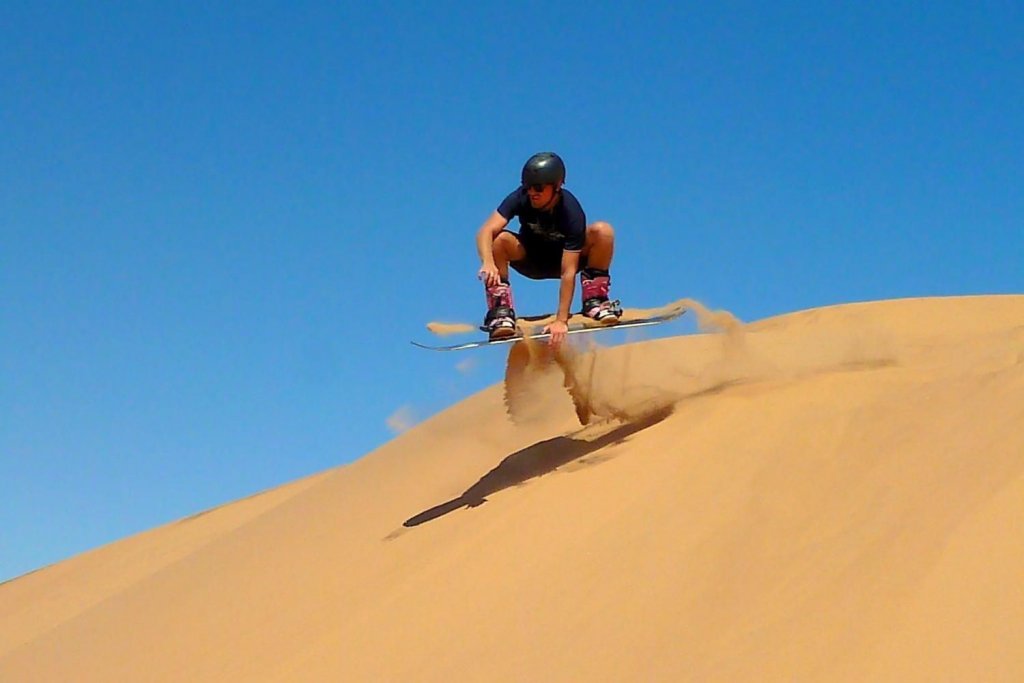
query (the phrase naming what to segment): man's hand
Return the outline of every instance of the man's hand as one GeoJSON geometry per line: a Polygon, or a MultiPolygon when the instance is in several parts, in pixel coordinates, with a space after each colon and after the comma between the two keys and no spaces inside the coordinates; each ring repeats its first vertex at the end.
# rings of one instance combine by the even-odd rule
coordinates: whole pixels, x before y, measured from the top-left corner
{"type": "Polygon", "coordinates": [[[564,341],[567,335],[568,329],[568,322],[561,320],[556,320],[544,328],[543,332],[550,334],[549,345],[554,348],[558,348],[564,341]]]}
{"type": "Polygon", "coordinates": [[[490,264],[483,264],[478,272],[478,278],[488,287],[492,287],[501,283],[501,278],[500,273],[496,265],[492,263],[490,264]]]}

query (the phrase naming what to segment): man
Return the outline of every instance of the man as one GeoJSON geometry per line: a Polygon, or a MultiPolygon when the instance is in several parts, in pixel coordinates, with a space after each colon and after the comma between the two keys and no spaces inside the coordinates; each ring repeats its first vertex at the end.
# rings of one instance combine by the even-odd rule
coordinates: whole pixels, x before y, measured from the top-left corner
{"type": "Polygon", "coordinates": [[[600,221],[587,225],[584,211],[575,196],[563,187],[566,173],[563,161],[556,153],[542,152],[529,157],[523,168],[520,187],[509,194],[478,230],[476,242],[482,265],[478,275],[485,285],[488,310],[483,324],[493,340],[515,335],[515,313],[509,278],[509,266],[530,279],[560,279],[556,320],[543,330],[550,334],[550,343],[556,347],[563,342],[567,333],[576,274],[580,273],[583,314],[603,324],[617,324],[621,312],[616,302],[609,301],[610,269],[614,244],[614,231],[610,224],[600,221]],[[511,219],[518,216],[520,221],[519,234],[505,229],[511,219]]]}

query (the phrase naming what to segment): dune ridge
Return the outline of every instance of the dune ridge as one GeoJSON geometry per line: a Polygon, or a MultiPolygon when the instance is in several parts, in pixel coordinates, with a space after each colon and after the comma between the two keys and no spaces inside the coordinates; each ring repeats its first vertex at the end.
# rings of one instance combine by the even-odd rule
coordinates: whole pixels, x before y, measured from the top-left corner
{"type": "Polygon", "coordinates": [[[1024,295],[893,300],[830,306],[743,324],[723,315],[715,332],[602,348],[581,346],[563,366],[547,363],[526,388],[552,383],[510,411],[506,387],[498,384],[418,424],[355,463],[135,536],[0,585],[0,681],[641,680],[690,681],[1018,681],[1024,673],[1024,295]],[[591,410],[585,425],[567,379],[591,410]]]}

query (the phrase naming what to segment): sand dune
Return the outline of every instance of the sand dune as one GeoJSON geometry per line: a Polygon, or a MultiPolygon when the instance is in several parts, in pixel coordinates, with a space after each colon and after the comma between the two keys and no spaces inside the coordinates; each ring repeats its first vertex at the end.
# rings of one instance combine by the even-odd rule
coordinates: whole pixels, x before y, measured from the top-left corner
{"type": "Polygon", "coordinates": [[[403,432],[388,444],[354,463],[113,544],[0,585],[0,682],[128,681],[1024,681],[1024,295],[902,300],[837,306],[790,314],[743,326],[718,319],[724,331],[579,352],[558,363],[525,360],[530,376],[511,399],[499,384],[403,432]]]}

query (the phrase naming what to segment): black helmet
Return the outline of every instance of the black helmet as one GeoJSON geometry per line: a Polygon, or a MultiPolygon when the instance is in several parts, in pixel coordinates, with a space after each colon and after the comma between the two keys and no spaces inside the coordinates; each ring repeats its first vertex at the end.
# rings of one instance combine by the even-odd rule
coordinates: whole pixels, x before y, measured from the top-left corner
{"type": "Polygon", "coordinates": [[[558,155],[552,152],[541,152],[530,157],[525,164],[522,171],[522,182],[523,186],[538,184],[558,184],[564,182],[566,173],[564,163],[558,155]]]}

